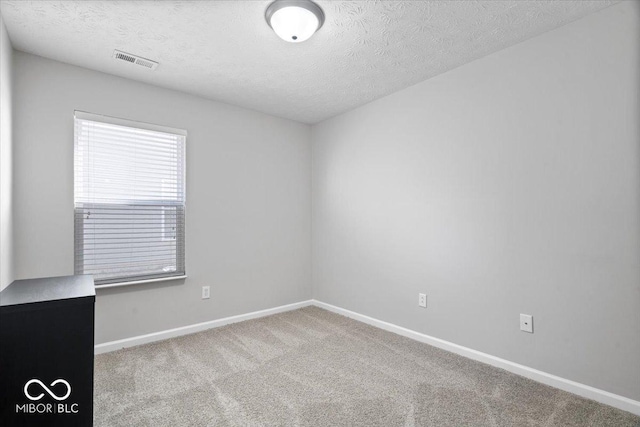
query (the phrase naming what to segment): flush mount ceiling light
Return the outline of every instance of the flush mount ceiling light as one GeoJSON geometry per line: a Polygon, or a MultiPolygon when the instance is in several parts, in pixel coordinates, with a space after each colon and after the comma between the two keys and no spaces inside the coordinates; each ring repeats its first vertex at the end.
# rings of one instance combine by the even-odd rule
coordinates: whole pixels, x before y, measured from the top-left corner
{"type": "Polygon", "coordinates": [[[267,7],[265,15],[267,22],[277,35],[284,40],[289,42],[296,43],[303,42],[312,36],[317,30],[321,28],[324,22],[324,14],[321,8],[315,3],[310,0],[276,0],[267,7]]]}

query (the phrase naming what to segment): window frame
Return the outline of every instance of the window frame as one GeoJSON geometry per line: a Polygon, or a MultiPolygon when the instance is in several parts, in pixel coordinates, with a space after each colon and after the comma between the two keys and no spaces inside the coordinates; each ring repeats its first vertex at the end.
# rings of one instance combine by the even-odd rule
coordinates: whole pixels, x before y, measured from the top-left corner
{"type": "MultiPolygon", "coordinates": [[[[142,130],[152,131],[172,134],[183,137],[182,174],[181,180],[183,188],[182,193],[182,204],[173,206],[177,210],[182,210],[183,220],[181,226],[183,235],[181,244],[184,255],[182,260],[183,274],[169,275],[150,278],[135,279],[136,275],[131,275],[132,280],[123,280],[96,284],[95,288],[107,288],[173,280],[179,280],[187,278],[186,247],[186,206],[187,202],[186,191],[186,164],[187,130],[153,124],[75,110],[74,114],[74,160],[77,156],[77,138],[75,124],[76,119],[96,122],[142,130]]],[[[84,250],[79,250],[79,231],[84,236],[82,221],[77,221],[76,180],[77,168],[75,159],[74,162],[74,274],[92,274],[90,273],[78,272],[78,256],[84,256],[84,250]]],[[[162,228],[160,241],[176,241],[176,251],[178,251],[177,229],[174,229],[174,237],[166,238],[166,231],[162,228]]],[[[165,224],[165,207],[161,207],[161,223],[165,224]]],[[[146,203],[132,203],[131,206],[141,206],[146,203]]],[[[179,257],[176,253],[176,262],[179,257]]]]}

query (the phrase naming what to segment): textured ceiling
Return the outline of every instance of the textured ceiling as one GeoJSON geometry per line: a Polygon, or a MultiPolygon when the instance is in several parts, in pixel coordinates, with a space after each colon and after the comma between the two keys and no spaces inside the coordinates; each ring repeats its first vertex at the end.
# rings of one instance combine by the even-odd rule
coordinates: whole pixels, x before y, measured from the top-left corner
{"type": "Polygon", "coordinates": [[[297,44],[284,42],[275,35],[263,19],[269,1],[16,1],[2,0],[0,6],[12,43],[16,49],[68,63],[132,79],[179,90],[307,123],[315,123],[431,77],[579,18],[617,2],[612,1],[505,1],[316,1],[326,13],[326,23],[309,41],[297,44]],[[114,48],[158,61],[160,65],[154,72],[111,59],[114,48]]]}

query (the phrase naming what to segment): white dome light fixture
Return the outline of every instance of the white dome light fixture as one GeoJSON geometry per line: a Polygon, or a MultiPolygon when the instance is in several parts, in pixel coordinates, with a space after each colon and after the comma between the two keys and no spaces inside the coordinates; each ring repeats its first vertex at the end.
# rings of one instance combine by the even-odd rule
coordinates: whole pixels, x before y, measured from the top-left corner
{"type": "Polygon", "coordinates": [[[321,28],[324,22],[324,14],[321,8],[315,3],[310,0],[276,0],[267,7],[265,15],[266,20],[269,25],[279,37],[288,42],[297,43],[302,42],[310,38],[317,30],[321,28]]]}

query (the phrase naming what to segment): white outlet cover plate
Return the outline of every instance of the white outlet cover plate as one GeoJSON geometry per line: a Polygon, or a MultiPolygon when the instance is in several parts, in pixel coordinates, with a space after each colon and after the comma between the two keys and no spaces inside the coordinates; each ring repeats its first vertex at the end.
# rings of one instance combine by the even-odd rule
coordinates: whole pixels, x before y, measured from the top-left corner
{"type": "Polygon", "coordinates": [[[427,295],[425,294],[420,293],[419,296],[419,306],[422,307],[426,308],[427,304],[427,295]]]}
{"type": "Polygon", "coordinates": [[[533,317],[530,315],[524,314],[520,314],[520,330],[525,331],[523,332],[533,333],[533,317]]]}
{"type": "Polygon", "coordinates": [[[203,286],[202,289],[202,299],[206,299],[210,298],[210,287],[208,286],[203,286]]]}

